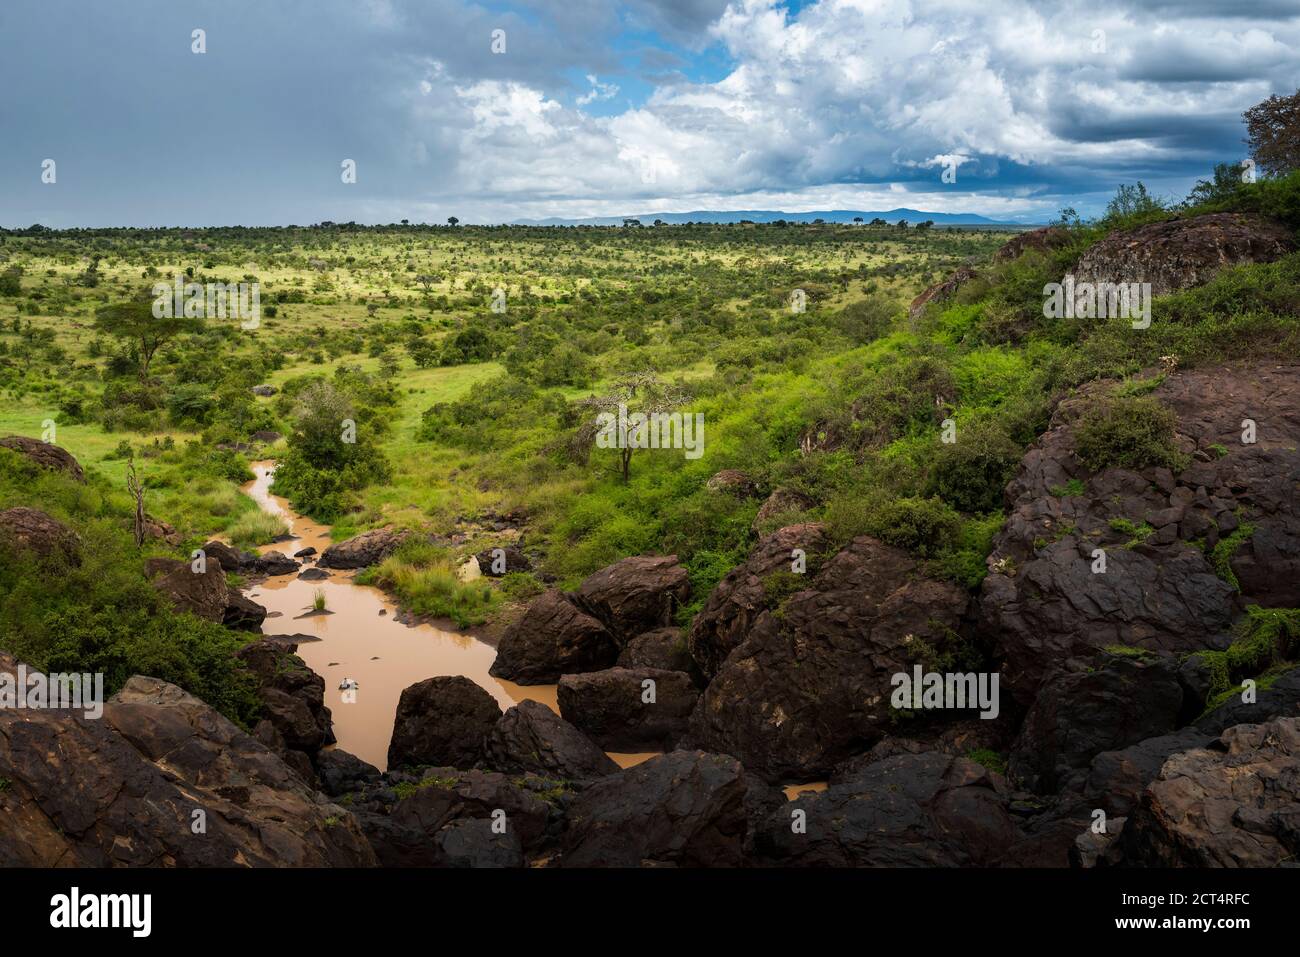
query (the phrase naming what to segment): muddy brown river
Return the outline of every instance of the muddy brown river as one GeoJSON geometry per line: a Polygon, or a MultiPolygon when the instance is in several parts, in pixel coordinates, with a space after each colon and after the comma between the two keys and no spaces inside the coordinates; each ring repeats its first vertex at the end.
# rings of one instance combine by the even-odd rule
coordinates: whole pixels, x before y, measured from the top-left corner
{"type": "MultiPolygon", "coordinates": [[[[332,711],[337,746],[384,770],[399,697],[404,688],[432,676],[463,675],[493,695],[504,710],[526,698],[539,701],[558,713],[555,685],[524,686],[496,679],[488,673],[497,651],[472,636],[422,623],[408,625],[396,620],[400,609],[380,589],[354,584],[351,571],[329,570],[328,580],[300,580],[296,574],[272,577],[246,590],[247,595],[269,610],[261,631],[269,635],[310,635],[320,640],[300,642],[297,652],[307,665],[324,678],[326,703],[332,711]],[[345,701],[339,683],[349,678],[356,682],[355,702],[345,701]],[[317,590],[323,592],[327,614],[312,613],[317,590]]],[[[288,555],[310,546],[321,552],[330,544],[329,528],[293,512],[285,499],[269,493],[275,466],[274,461],[251,463],[256,479],[242,488],[263,510],[284,519],[293,539],[258,548],[259,553],[277,549],[288,555]]],[[[615,761],[626,768],[652,757],[653,753],[609,753],[615,761]]]]}

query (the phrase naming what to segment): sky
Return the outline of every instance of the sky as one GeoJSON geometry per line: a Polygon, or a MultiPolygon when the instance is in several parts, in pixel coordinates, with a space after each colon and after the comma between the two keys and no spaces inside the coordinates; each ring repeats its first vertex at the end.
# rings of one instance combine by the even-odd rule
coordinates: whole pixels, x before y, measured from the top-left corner
{"type": "Polygon", "coordinates": [[[978,213],[998,220],[1045,222],[1066,205],[1095,216],[1119,184],[1141,180],[1157,195],[1178,200],[1217,163],[1245,159],[1243,110],[1273,94],[1300,88],[1300,0],[626,0],[510,0],[4,0],[0,5],[0,224],[7,227],[273,225],[343,222],[474,222],[715,210],[914,209],[978,213]]]}

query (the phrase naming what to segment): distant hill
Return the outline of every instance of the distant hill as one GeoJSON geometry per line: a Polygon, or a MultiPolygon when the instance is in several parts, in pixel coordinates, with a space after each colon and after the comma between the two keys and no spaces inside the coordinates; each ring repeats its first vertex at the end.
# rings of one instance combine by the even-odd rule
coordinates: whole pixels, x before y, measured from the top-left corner
{"type": "Polygon", "coordinates": [[[633,216],[610,216],[570,219],[555,217],[543,219],[522,219],[511,221],[516,225],[549,226],[597,225],[602,226],[619,226],[626,219],[636,219],[647,226],[658,220],[668,224],[681,224],[689,222],[724,223],[737,223],[743,221],[762,223],[784,220],[790,222],[812,222],[819,219],[832,223],[849,223],[860,217],[865,224],[878,217],[893,225],[901,219],[913,224],[928,220],[938,225],[955,225],[1022,228],[1027,224],[993,220],[973,213],[949,213],[929,212],[906,208],[898,208],[886,211],[834,210],[792,213],[777,210],[695,211],[680,213],[646,213],[633,216]]]}

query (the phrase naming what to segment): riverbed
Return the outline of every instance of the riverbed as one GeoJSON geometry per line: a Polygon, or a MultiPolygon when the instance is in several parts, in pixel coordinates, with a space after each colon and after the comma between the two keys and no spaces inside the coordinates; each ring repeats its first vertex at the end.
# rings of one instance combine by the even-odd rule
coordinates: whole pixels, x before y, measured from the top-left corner
{"type": "MultiPolygon", "coordinates": [[[[269,610],[261,631],[268,635],[306,635],[320,640],[299,642],[297,653],[325,682],[326,704],[330,707],[338,746],[383,770],[387,768],[387,750],[402,689],[432,676],[463,675],[487,690],[504,710],[525,699],[537,700],[558,713],[556,685],[524,686],[494,678],[488,673],[497,653],[494,648],[470,635],[424,623],[399,622],[400,609],[380,589],[355,584],[352,571],[328,570],[328,579],[303,581],[296,574],[271,577],[247,589],[246,595],[269,610]],[[346,678],[356,682],[355,701],[345,701],[340,685],[346,678]],[[324,596],[325,613],[313,612],[317,592],[324,596]]],[[[251,463],[256,478],[241,489],[264,510],[285,520],[292,538],[259,548],[258,552],[277,550],[289,555],[312,546],[318,551],[299,571],[314,567],[314,560],[331,542],[329,528],[295,513],[286,500],[271,493],[275,462],[266,461],[251,463]]],[[[609,753],[624,768],[653,757],[655,753],[609,753]]]]}

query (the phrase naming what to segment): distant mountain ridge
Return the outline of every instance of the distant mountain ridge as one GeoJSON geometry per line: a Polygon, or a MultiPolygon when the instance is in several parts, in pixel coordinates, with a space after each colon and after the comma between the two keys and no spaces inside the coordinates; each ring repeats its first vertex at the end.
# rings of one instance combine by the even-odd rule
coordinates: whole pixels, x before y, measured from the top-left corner
{"type": "Polygon", "coordinates": [[[598,216],[579,218],[516,219],[511,221],[511,225],[548,226],[563,226],[586,225],[615,226],[622,224],[625,219],[637,219],[644,225],[651,225],[656,219],[672,225],[690,222],[719,223],[737,223],[743,221],[767,223],[779,220],[790,222],[812,222],[818,219],[832,223],[849,223],[860,217],[864,223],[879,218],[893,224],[901,219],[913,224],[929,220],[938,225],[965,225],[999,227],[1024,227],[1026,223],[994,220],[974,213],[949,213],[929,212],[906,208],[897,208],[886,211],[832,210],[791,213],[777,210],[754,210],[720,211],[703,210],[678,213],[648,213],[624,216],[598,216]]]}

